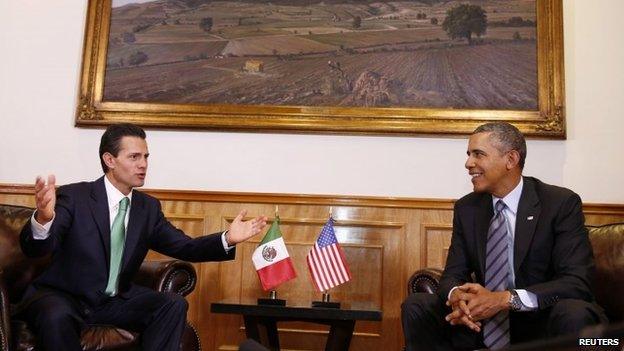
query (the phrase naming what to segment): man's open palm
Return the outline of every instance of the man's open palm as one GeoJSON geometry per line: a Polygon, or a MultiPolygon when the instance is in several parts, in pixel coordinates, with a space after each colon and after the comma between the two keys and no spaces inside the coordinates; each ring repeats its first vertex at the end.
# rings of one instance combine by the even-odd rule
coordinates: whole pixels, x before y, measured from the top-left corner
{"type": "Polygon", "coordinates": [[[246,210],[242,210],[232,222],[228,231],[226,238],[228,245],[234,245],[238,243],[242,242],[259,233],[260,233],[267,223],[267,217],[261,216],[262,217],[257,217],[247,221],[243,221],[243,218],[246,216],[247,212],[246,210]]]}

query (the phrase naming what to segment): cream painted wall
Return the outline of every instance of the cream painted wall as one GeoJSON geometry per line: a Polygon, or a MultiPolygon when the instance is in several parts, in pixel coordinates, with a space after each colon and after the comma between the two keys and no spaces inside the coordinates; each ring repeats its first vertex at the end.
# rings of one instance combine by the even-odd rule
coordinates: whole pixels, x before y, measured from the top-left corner
{"type": "MultiPolygon", "coordinates": [[[[151,159],[147,188],[323,194],[343,194],[438,198],[458,198],[472,189],[463,166],[466,143],[464,139],[253,134],[202,132],[148,131],[151,159]]],[[[86,1],[65,0],[49,1],[0,1],[0,30],[1,40],[0,69],[0,183],[30,183],[37,174],[55,172],[60,184],[94,178],[100,175],[97,150],[101,130],[80,129],[73,127],[81,59],[86,1]]],[[[529,155],[525,173],[539,177],[545,181],[575,189],[587,203],[624,203],[624,87],[624,44],[619,31],[624,2],[619,0],[564,0],[566,85],[568,129],[568,139],[564,141],[528,141],[529,155]]]]}

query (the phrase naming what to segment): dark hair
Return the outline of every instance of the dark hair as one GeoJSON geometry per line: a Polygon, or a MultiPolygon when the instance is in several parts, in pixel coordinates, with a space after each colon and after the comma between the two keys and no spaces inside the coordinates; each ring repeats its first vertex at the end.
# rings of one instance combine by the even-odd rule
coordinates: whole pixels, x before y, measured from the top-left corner
{"type": "Polygon", "coordinates": [[[513,150],[517,151],[520,156],[519,163],[520,169],[524,168],[525,161],[527,153],[526,142],[524,136],[516,127],[509,123],[505,122],[490,122],[477,127],[472,134],[488,132],[492,133],[490,137],[495,139],[497,149],[502,152],[507,152],[513,150]]]}
{"type": "Polygon", "coordinates": [[[116,157],[120,150],[121,139],[126,136],[139,137],[145,140],[146,135],[143,129],[136,125],[128,123],[124,123],[120,124],[115,124],[108,127],[102,136],[99,148],[99,155],[102,168],[105,174],[108,170],[102,156],[107,152],[116,157]]]}

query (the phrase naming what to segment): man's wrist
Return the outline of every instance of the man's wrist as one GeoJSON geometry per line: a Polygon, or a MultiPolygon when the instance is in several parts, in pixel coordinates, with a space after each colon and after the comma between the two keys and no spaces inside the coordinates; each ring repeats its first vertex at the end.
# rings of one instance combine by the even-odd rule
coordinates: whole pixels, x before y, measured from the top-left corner
{"type": "Polygon", "coordinates": [[[225,241],[228,246],[229,247],[231,247],[235,245],[230,241],[229,236],[229,231],[226,230],[223,234],[225,241]]]}
{"type": "Polygon", "coordinates": [[[453,293],[457,291],[459,288],[459,286],[456,286],[454,287],[450,290],[448,294],[447,299],[450,302],[452,299],[453,293]]]}
{"type": "Polygon", "coordinates": [[[503,293],[503,298],[504,299],[502,299],[504,310],[509,310],[509,311],[513,310],[512,301],[513,296],[511,292],[512,291],[506,290],[501,292],[503,293]]]}
{"type": "Polygon", "coordinates": [[[518,294],[515,290],[511,289],[507,290],[508,296],[509,294],[508,301],[509,310],[516,312],[521,310],[523,305],[523,304],[518,294]]]}
{"type": "Polygon", "coordinates": [[[37,210],[36,209],[34,216],[35,221],[39,224],[43,226],[44,226],[51,221],[54,217],[54,212],[51,217],[47,218],[42,218],[41,213],[41,211],[37,210]]]}

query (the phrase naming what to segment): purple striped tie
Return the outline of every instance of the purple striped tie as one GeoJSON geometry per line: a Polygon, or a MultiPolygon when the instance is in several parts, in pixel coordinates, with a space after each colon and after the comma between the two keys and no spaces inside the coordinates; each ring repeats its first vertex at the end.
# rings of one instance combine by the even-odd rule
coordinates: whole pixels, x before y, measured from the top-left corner
{"type": "MultiPolygon", "coordinates": [[[[495,214],[490,223],[487,240],[486,253],[485,288],[491,291],[503,291],[507,289],[509,277],[509,265],[508,248],[509,242],[507,233],[508,229],[507,219],[502,211],[507,207],[502,200],[498,200],[495,206],[495,214]]],[[[509,330],[509,312],[505,310],[500,312],[484,322],[484,344],[489,348],[495,350],[501,349],[509,346],[510,341],[509,330]]]]}

